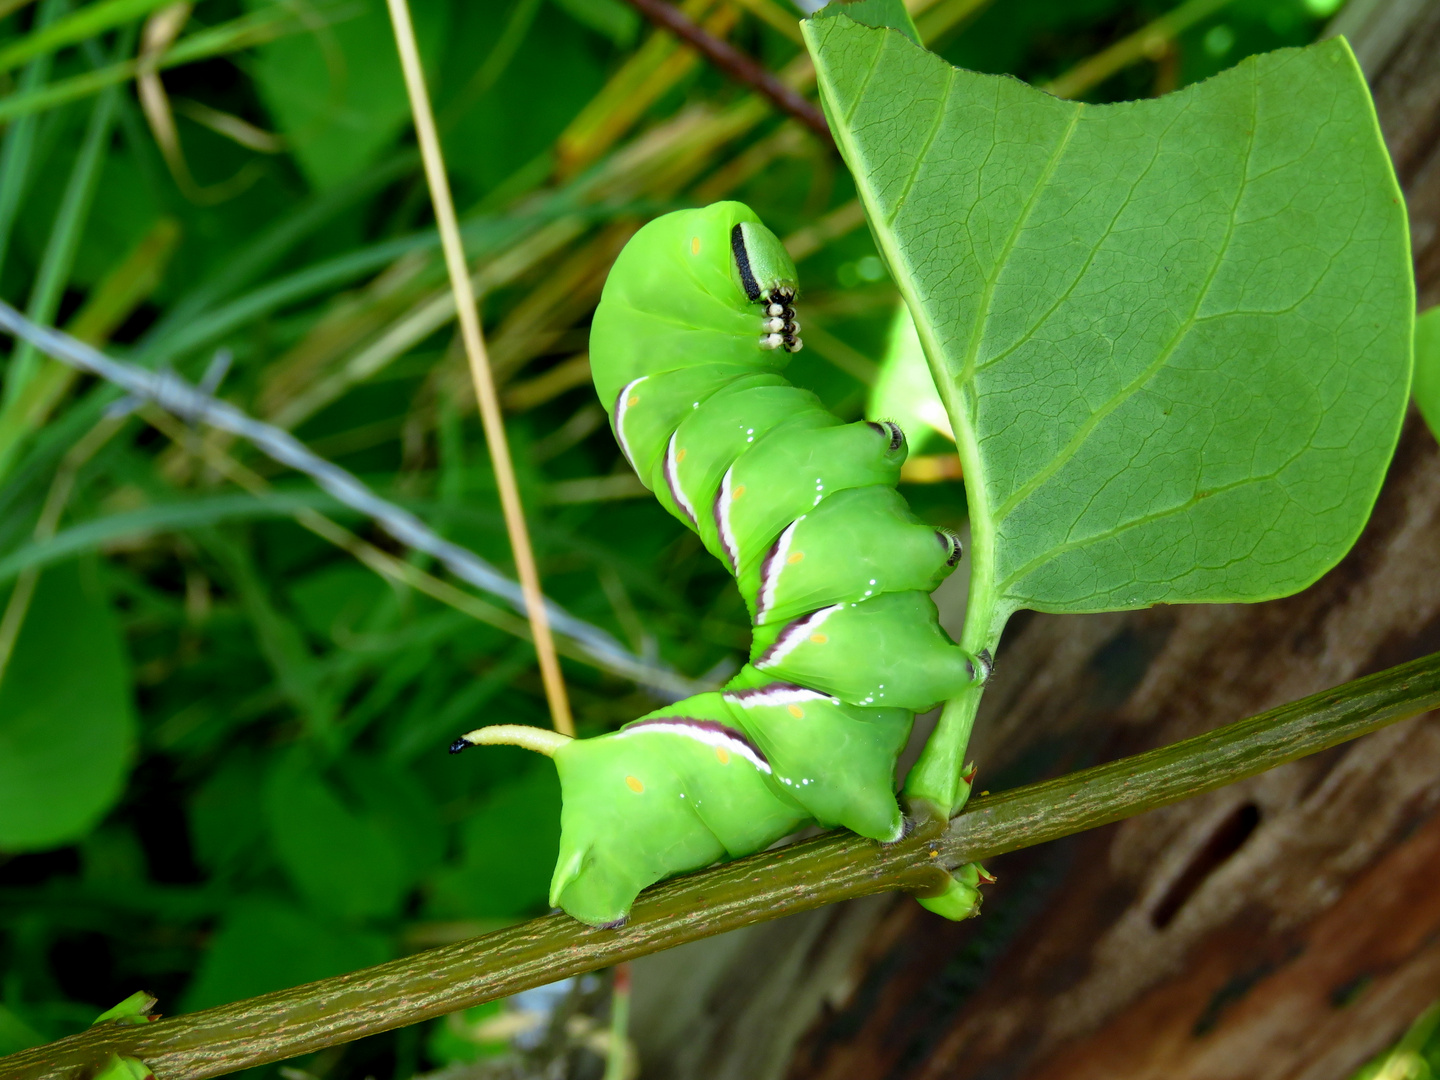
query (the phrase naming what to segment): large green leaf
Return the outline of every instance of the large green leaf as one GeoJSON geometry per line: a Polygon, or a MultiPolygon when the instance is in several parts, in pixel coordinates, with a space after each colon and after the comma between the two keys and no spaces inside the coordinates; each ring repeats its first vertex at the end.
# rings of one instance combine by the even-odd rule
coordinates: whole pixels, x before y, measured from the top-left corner
{"type": "Polygon", "coordinates": [[[0,852],[45,849],[72,841],[85,834],[121,795],[133,756],[136,736],[128,660],[118,623],[98,582],[73,562],[51,567],[41,577],[0,686],[0,852]]]}
{"type": "Polygon", "coordinates": [[[1368,515],[1395,442],[1408,388],[1412,291],[1403,208],[1361,76],[1343,40],[1256,57],[1205,83],[1157,100],[1098,107],[1062,101],[1010,79],[959,71],[894,30],[870,27],[829,9],[805,25],[828,117],[860,191],[874,233],[911,310],[959,439],[969,490],[976,570],[967,645],[991,645],[1009,613],[1019,607],[1065,612],[1129,609],[1161,602],[1250,601],[1296,592],[1333,565],[1351,545],[1368,515]]]}
{"type": "MultiPolygon", "coordinates": [[[[1361,74],[1344,40],[1250,58],[1216,78],[1156,100],[1099,106],[1059,100],[1013,79],[964,72],[920,48],[899,0],[865,0],[825,11],[803,24],[829,122],[855,181],[874,235],[911,313],[955,435],[964,470],[972,533],[969,601],[961,643],[972,651],[993,650],[1012,611],[1089,612],[1188,602],[1255,601],[1298,591],[1334,565],[1360,534],[1393,451],[1408,394],[1413,293],[1404,209],[1361,74]]],[[[913,808],[950,814],[965,800],[964,753],[981,691],[975,686],[951,700],[906,785],[913,808]]]]}

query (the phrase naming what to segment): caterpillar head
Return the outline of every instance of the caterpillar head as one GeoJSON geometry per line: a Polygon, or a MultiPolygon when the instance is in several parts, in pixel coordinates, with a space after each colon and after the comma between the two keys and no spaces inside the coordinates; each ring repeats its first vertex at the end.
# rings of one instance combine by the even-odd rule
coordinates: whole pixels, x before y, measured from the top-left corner
{"type": "Polygon", "coordinates": [[[783,348],[792,354],[804,347],[799,335],[800,325],[795,318],[793,303],[798,291],[797,276],[793,262],[778,237],[761,223],[741,220],[731,228],[731,251],[741,283],[749,300],[763,306],[759,344],[762,349],[783,348]]]}

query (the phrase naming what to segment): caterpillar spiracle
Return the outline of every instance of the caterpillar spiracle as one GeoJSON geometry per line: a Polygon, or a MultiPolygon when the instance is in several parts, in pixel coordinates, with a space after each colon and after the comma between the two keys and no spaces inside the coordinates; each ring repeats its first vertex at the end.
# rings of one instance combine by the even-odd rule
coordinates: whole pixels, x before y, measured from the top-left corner
{"type": "Polygon", "coordinates": [[[587,924],[616,925],[625,919],[639,890],[669,876],[762,849],[811,820],[889,842],[903,835],[903,819],[895,794],[895,765],[917,712],[950,697],[984,674],[984,666],[945,635],[929,595],[957,564],[961,550],[956,536],[918,521],[895,488],[907,446],[895,423],[843,423],[810,392],[791,386],[780,373],[801,342],[792,304],[798,291],[795,267],[778,238],[742,203],[723,202],[659,217],[639,230],[616,259],[593,319],[590,355],[595,385],[622,450],[640,478],[735,576],[755,627],[749,663],[723,688],[659,709],[599,738],[573,739],[530,726],[496,725],[469,732],[451,748],[509,742],[552,755],[562,786],[562,835],[549,901],[587,924]]]}

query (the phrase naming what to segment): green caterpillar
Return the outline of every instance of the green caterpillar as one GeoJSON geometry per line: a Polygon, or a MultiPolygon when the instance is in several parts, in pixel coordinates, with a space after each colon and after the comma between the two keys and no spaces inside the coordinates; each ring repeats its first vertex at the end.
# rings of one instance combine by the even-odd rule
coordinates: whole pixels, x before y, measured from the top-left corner
{"type": "Polygon", "coordinates": [[[549,901],[587,924],[619,925],[641,889],[668,876],[758,851],[811,820],[886,842],[903,836],[904,820],[895,796],[895,767],[917,711],[927,709],[985,675],[986,664],[958,648],[940,628],[930,595],[961,556],[957,537],[917,521],[895,488],[907,445],[894,423],[842,423],[809,392],[790,385],[779,372],[802,344],[792,305],[797,289],[796,269],[778,239],[742,203],[724,202],[663,216],[643,227],[621,252],[605,285],[591,330],[591,360],[595,384],[622,450],[641,479],[736,577],[755,626],[750,662],[721,692],[699,694],[596,738],[576,740],[537,728],[501,724],[470,732],[451,748],[509,742],[552,755],[563,787],[562,838],[549,901]]]}

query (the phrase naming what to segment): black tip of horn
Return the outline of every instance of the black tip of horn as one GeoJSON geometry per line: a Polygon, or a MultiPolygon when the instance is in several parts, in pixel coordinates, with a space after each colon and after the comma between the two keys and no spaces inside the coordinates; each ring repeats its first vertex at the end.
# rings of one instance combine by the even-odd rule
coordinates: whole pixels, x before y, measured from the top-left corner
{"type": "Polygon", "coordinates": [[[453,754],[457,754],[468,748],[472,745],[467,740],[462,737],[455,740],[449,747],[449,753],[453,754]]]}

